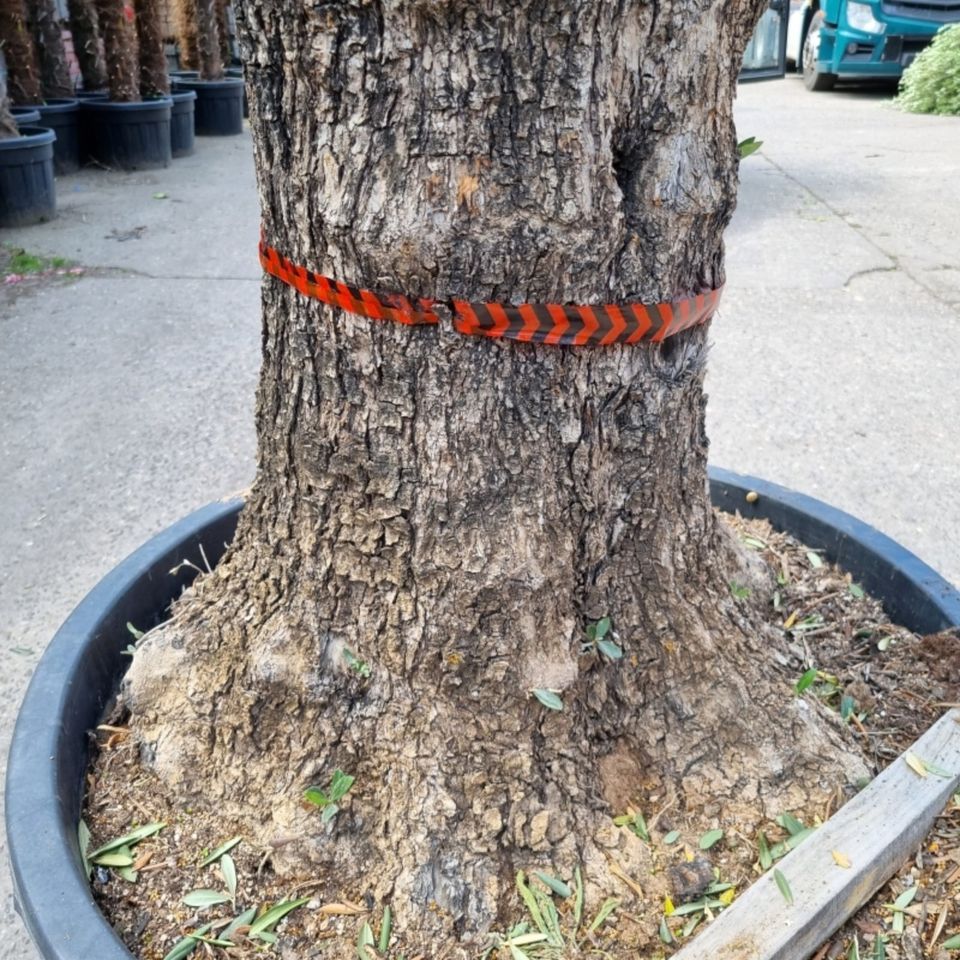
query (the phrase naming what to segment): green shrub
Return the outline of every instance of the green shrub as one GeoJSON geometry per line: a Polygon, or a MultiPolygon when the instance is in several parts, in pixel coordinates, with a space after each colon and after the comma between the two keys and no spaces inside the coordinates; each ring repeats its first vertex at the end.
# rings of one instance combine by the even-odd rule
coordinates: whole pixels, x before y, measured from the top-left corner
{"type": "Polygon", "coordinates": [[[900,92],[895,102],[903,109],[911,112],[953,115],[960,115],[960,23],[940,29],[929,47],[923,50],[903,75],[900,86],[900,92]]]}

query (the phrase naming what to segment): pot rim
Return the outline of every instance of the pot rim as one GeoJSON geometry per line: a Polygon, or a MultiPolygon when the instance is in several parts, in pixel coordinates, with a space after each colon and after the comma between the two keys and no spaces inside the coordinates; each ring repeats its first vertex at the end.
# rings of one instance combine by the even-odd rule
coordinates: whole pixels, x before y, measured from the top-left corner
{"type": "Polygon", "coordinates": [[[41,146],[54,143],[57,138],[55,130],[33,124],[26,124],[18,127],[20,133],[19,137],[0,139],[0,152],[4,152],[41,146]]]}
{"type": "MultiPolygon", "coordinates": [[[[186,557],[202,563],[198,544],[203,543],[212,562],[220,560],[220,547],[233,536],[241,500],[215,502],[194,512],[152,538],[114,568],[86,596],[58,630],[38,664],[20,708],[10,750],[6,784],[6,824],[16,906],[44,960],[132,960],[132,956],[97,907],[80,862],[77,833],[83,778],[86,771],[86,731],[95,725],[123,670],[122,650],[130,640],[124,626],[128,620],[145,627],[149,618],[158,623],[170,602],[192,579],[187,567],[174,574],[168,571],[186,557]]],[[[867,524],[818,500],[758,479],[711,467],[711,493],[715,506],[747,516],[764,517],[840,563],[892,610],[898,610],[903,625],[925,634],[960,623],[960,592],[917,557],[867,524]],[[911,602],[915,607],[912,618],[904,622],[903,613],[911,602]],[[748,490],[759,494],[752,504],[745,499],[748,490]]]]}

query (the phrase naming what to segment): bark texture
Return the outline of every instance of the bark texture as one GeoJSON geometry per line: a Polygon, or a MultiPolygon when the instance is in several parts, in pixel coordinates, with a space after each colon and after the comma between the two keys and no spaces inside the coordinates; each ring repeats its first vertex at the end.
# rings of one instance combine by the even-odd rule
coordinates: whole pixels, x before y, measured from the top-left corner
{"type": "Polygon", "coordinates": [[[179,62],[180,68],[184,70],[199,70],[199,58],[197,28],[197,15],[196,0],[174,0],[174,16],[178,42],[179,62]]]}
{"type": "Polygon", "coordinates": [[[107,86],[107,74],[96,10],[93,0],[68,0],[71,30],[74,42],[74,47],[80,67],[85,89],[89,91],[104,90],[107,86]]]}
{"type": "Polygon", "coordinates": [[[223,66],[228,66],[232,62],[233,56],[231,45],[230,23],[229,16],[229,0],[216,0],[216,13],[220,55],[223,66]]]}
{"type": "Polygon", "coordinates": [[[15,120],[10,111],[10,103],[7,92],[6,82],[3,73],[0,71],[0,139],[7,139],[19,136],[19,131],[15,120]]]}
{"type": "MultiPolygon", "coordinates": [[[[373,892],[430,945],[459,939],[465,956],[489,929],[517,919],[514,871],[540,867],[568,877],[579,864],[599,897],[611,891],[613,859],[643,881],[650,851],[610,818],[656,791],[692,814],[712,803],[743,824],[863,771],[828,717],[790,696],[778,646],[728,584],[754,576],[718,529],[707,496],[703,379],[707,333],[702,327],[650,348],[569,349],[464,338],[446,326],[413,329],[342,315],[267,279],[263,291],[263,371],[258,397],[259,470],[232,549],[135,656],[125,691],[145,759],[177,795],[243,816],[273,850],[275,869],[325,878],[329,896],[373,892]],[[306,785],[326,785],[337,767],[358,778],[339,815],[327,826],[300,799],[306,785]],[[609,615],[626,656],[614,662],[583,646],[588,623],[609,615]],[[559,691],[565,709],[547,712],[531,694],[541,688],[559,691]]],[[[294,261],[356,285],[440,298],[584,303],[666,299],[723,282],[723,233],[735,201],[737,158],[732,103],[740,57],[763,0],[675,0],[671,2],[398,0],[305,6],[247,0],[239,7],[266,237],[294,261]]]]}
{"type": "Polygon", "coordinates": [[[196,0],[198,53],[200,77],[206,80],[222,79],[224,66],[221,56],[218,17],[218,0],[196,0]]]}
{"type": "Polygon", "coordinates": [[[73,87],[62,37],[62,27],[54,0],[31,0],[31,10],[41,69],[41,82],[44,98],[67,98],[73,95],[73,87]]]}
{"type": "Polygon", "coordinates": [[[0,0],[0,37],[8,72],[8,89],[11,102],[15,105],[27,105],[40,103],[42,99],[40,79],[40,66],[33,34],[30,28],[25,0],[0,0]]]}
{"type": "Polygon", "coordinates": [[[140,100],[139,85],[138,44],[135,11],[128,0],[95,0],[105,51],[110,99],[117,102],[134,102],[140,100]]]}
{"type": "Polygon", "coordinates": [[[137,0],[136,13],[136,21],[138,41],[140,77],[140,94],[146,98],[153,98],[168,95],[170,90],[159,5],[158,0],[137,0]]]}

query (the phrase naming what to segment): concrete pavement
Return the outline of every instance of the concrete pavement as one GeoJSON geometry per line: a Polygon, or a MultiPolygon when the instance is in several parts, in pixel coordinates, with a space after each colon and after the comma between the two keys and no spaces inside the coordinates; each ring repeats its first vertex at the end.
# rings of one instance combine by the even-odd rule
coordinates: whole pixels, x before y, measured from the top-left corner
{"type": "MultiPolygon", "coordinates": [[[[254,469],[253,400],[259,345],[259,271],[255,250],[258,219],[249,137],[200,141],[196,155],[162,171],[136,175],[88,171],[58,181],[60,219],[48,225],[0,233],[1,241],[96,268],[78,281],[0,288],[0,656],[0,777],[17,704],[44,644],[87,589],[146,538],[193,508],[248,484],[254,469]]],[[[729,281],[721,315],[714,324],[709,424],[714,462],[819,495],[877,525],[960,583],[960,408],[956,358],[960,340],[960,245],[952,221],[960,207],[960,120],[900,115],[874,92],[809,94],[795,78],[742,88],[737,114],[741,135],[764,139],[764,148],[743,164],[740,207],[728,235],[729,281]]],[[[0,840],[0,960],[34,960],[35,955],[13,913],[0,840]]]]}

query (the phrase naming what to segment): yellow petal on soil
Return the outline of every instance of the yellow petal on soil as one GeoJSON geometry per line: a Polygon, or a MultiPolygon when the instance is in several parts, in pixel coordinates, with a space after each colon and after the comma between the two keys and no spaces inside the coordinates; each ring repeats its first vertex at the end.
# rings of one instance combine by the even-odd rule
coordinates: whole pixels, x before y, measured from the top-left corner
{"type": "Polygon", "coordinates": [[[664,915],[668,917],[672,916],[675,911],[675,907],[670,897],[666,897],[664,901],[664,915]]]}
{"type": "Polygon", "coordinates": [[[692,862],[695,858],[694,854],[689,847],[685,847],[684,852],[685,858],[687,862],[692,862]]]}
{"type": "Polygon", "coordinates": [[[795,624],[798,617],[798,611],[793,611],[795,612],[791,613],[783,625],[783,629],[790,629],[795,624]]]}
{"type": "Polygon", "coordinates": [[[907,751],[904,756],[907,765],[918,775],[923,778],[928,778],[928,773],[924,764],[916,755],[909,751],[907,751]]]}
{"type": "Polygon", "coordinates": [[[718,899],[726,905],[729,906],[733,901],[736,895],[736,891],[735,888],[730,888],[719,895],[718,899]]]}
{"type": "Polygon", "coordinates": [[[831,851],[834,862],[840,867],[847,869],[851,868],[851,861],[845,854],[836,850],[831,851]]]}

